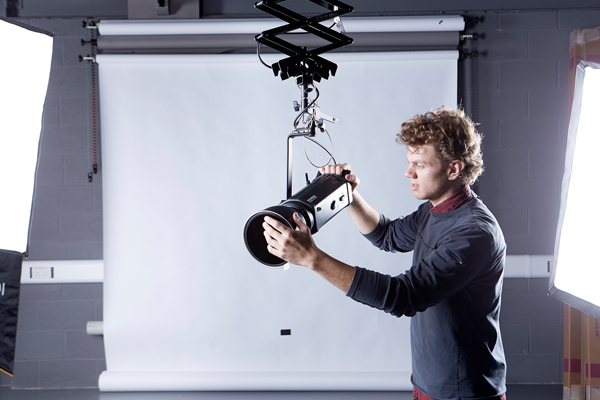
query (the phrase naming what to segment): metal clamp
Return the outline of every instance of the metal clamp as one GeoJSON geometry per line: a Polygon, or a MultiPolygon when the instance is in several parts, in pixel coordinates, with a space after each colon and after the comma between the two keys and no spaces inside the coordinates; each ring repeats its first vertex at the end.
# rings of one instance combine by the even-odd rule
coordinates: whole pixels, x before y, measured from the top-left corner
{"type": "Polygon", "coordinates": [[[96,63],[96,59],[95,56],[91,56],[89,55],[85,56],[79,55],[79,62],[88,61],[92,61],[90,62],[96,63]]]}
{"type": "Polygon", "coordinates": [[[94,21],[95,20],[89,21],[90,22],[84,20],[83,22],[82,20],[82,26],[83,28],[92,29],[98,29],[98,22],[94,21]]]}

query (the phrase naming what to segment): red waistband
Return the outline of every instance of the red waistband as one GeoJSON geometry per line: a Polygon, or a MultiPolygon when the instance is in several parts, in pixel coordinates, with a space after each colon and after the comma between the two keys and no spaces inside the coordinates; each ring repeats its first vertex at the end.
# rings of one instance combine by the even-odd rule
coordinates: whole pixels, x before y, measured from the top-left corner
{"type": "MultiPolygon", "coordinates": [[[[424,394],[417,389],[413,387],[413,399],[416,400],[437,400],[424,394]]],[[[506,396],[505,394],[503,395],[498,397],[490,398],[490,400],[506,400],[506,396]]]]}

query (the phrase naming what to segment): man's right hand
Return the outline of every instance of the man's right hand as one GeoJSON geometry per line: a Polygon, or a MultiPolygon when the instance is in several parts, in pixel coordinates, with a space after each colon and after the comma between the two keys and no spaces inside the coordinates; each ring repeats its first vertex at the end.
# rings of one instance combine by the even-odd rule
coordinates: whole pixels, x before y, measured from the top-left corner
{"type": "Polygon", "coordinates": [[[380,216],[379,212],[369,205],[360,195],[356,189],[360,183],[360,179],[352,173],[351,165],[344,163],[342,164],[328,165],[319,169],[322,174],[326,174],[327,173],[341,176],[344,170],[350,171],[350,174],[345,174],[344,178],[351,183],[353,192],[353,201],[347,208],[348,211],[359,231],[363,234],[367,234],[373,231],[377,226],[379,222],[380,216]]]}
{"type": "Polygon", "coordinates": [[[344,164],[329,165],[319,168],[320,174],[334,174],[340,176],[344,178],[351,183],[353,191],[354,192],[360,183],[360,179],[355,175],[352,172],[351,166],[347,163],[342,163],[344,164]],[[350,173],[342,176],[343,171],[350,171],[350,173]]]}

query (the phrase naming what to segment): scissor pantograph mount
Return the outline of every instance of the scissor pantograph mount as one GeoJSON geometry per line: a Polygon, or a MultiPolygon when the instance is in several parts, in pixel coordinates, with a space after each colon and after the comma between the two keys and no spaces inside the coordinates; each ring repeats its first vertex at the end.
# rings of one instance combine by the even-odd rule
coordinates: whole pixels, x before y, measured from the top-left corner
{"type": "Polygon", "coordinates": [[[318,82],[322,79],[328,79],[330,75],[334,76],[338,65],[319,56],[321,54],[351,44],[354,40],[345,35],[321,24],[320,22],[331,20],[353,11],[353,7],[336,0],[307,0],[313,3],[328,9],[329,12],[308,18],[278,4],[288,0],[263,0],[256,3],[255,7],[284,21],[286,25],[265,31],[255,37],[256,42],[272,48],[290,57],[281,60],[271,66],[275,76],[280,75],[282,80],[288,79],[289,77],[308,76],[318,82]],[[299,28],[329,42],[329,44],[310,50],[305,47],[299,47],[277,36],[298,30],[299,28]]]}

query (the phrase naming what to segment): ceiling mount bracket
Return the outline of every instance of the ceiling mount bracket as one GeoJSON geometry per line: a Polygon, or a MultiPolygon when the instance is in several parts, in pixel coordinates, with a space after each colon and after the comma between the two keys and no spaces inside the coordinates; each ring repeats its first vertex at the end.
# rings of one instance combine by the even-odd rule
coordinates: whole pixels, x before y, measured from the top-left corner
{"type": "Polygon", "coordinates": [[[337,25],[340,16],[353,11],[353,7],[336,0],[307,0],[313,3],[326,8],[328,12],[308,18],[278,4],[288,0],[263,0],[256,3],[255,7],[280,19],[288,24],[265,31],[255,37],[257,42],[290,56],[272,65],[273,72],[283,80],[293,77],[309,75],[313,80],[318,82],[322,79],[328,79],[330,75],[334,76],[338,65],[321,57],[320,54],[351,44],[354,40],[345,35],[321,24],[324,21],[335,19],[337,25]],[[279,36],[300,29],[314,35],[329,42],[329,44],[310,50],[305,47],[299,47],[285,40],[279,36]]]}

